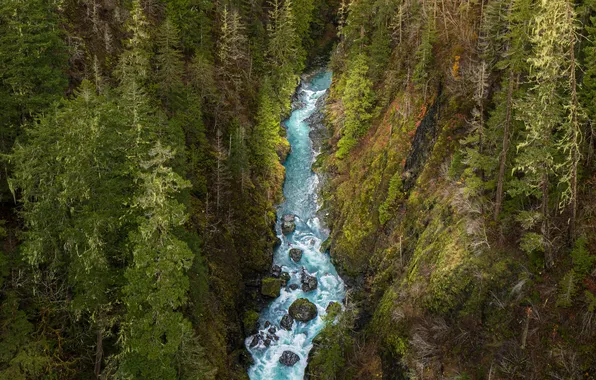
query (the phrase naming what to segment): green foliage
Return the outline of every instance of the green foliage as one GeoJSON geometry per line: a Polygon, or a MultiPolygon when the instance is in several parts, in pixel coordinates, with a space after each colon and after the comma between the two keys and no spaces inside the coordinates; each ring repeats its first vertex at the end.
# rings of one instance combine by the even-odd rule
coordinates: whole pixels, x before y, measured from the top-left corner
{"type": "Polygon", "coordinates": [[[341,307],[338,303],[324,318],[325,326],[316,338],[314,344],[313,354],[309,362],[309,366],[310,376],[328,379],[333,379],[340,375],[346,364],[346,356],[354,342],[352,335],[352,330],[355,322],[356,310],[347,310],[341,314],[341,307]]]}
{"type": "Polygon", "coordinates": [[[165,0],[167,7],[167,14],[173,24],[180,32],[182,45],[185,51],[199,51],[203,53],[211,52],[213,41],[209,36],[213,28],[213,20],[211,16],[214,6],[213,2],[209,0],[165,0]]]}
{"type": "Polygon", "coordinates": [[[544,247],[543,236],[537,233],[528,232],[523,235],[520,242],[520,248],[528,254],[532,254],[536,252],[543,252],[544,247]]]}
{"type": "Polygon", "coordinates": [[[345,117],[342,132],[342,136],[338,143],[338,150],[336,153],[336,157],[341,159],[346,157],[350,150],[356,146],[359,138],[365,134],[369,126],[369,122],[372,117],[372,109],[374,101],[374,94],[372,88],[372,82],[368,78],[368,68],[367,59],[364,54],[360,54],[352,63],[348,71],[342,99],[345,117]]]}
{"type": "Polygon", "coordinates": [[[583,48],[583,60],[585,64],[585,68],[580,95],[582,103],[591,121],[592,120],[596,120],[596,65],[592,64],[596,61],[596,1],[592,0],[584,1],[589,20],[585,26],[587,37],[587,41],[583,48]]]}
{"type": "Polygon", "coordinates": [[[158,95],[166,109],[172,109],[180,102],[179,97],[181,96],[182,82],[182,77],[184,69],[182,58],[182,53],[178,49],[179,41],[179,33],[175,26],[170,19],[166,19],[162,24],[157,35],[156,40],[157,52],[155,56],[156,76],[155,74],[158,95]]]}
{"type": "Polygon", "coordinates": [[[587,247],[587,240],[585,236],[581,236],[576,240],[575,245],[571,253],[574,271],[581,276],[585,276],[592,272],[593,268],[596,263],[596,255],[590,253],[587,247]]]}
{"type": "Polygon", "coordinates": [[[44,346],[47,347],[47,342],[34,340],[34,325],[28,320],[25,311],[19,309],[18,295],[13,292],[8,293],[0,306],[0,377],[20,380],[40,378],[47,374],[46,371],[52,360],[44,346]]]}
{"type": "MultiPolygon", "coordinates": [[[[269,38],[267,49],[267,55],[270,71],[274,74],[272,83],[277,95],[276,99],[283,114],[289,111],[289,101],[290,97],[295,90],[298,83],[298,78],[297,74],[303,70],[304,66],[305,53],[302,47],[299,32],[296,26],[296,21],[295,14],[293,10],[292,0],[285,0],[282,5],[279,0],[273,0],[270,2],[269,21],[267,27],[269,38]]],[[[301,2],[302,6],[307,4],[301,2]]]]}
{"type": "Polygon", "coordinates": [[[557,306],[566,308],[571,307],[574,301],[575,296],[577,292],[577,286],[579,278],[573,269],[566,273],[560,282],[560,288],[557,300],[557,306]]]}
{"type": "Polygon", "coordinates": [[[21,125],[31,120],[34,116],[47,110],[52,103],[60,99],[68,84],[66,73],[68,55],[59,24],[60,20],[57,11],[58,5],[55,1],[43,0],[22,1],[18,0],[7,0],[0,3],[0,132],[3,137],[0,143],[0,152],[8,153],[15,139],[20,133],[21,125]]]}
{"type": "Polygon", "coordinates": [[[128,282],[124,289],[124,300],[127,308],[126,325],[121,340],[123,351],[119,372],[124,376],[142,377],[149,379],[162,379],[175,378],[177,370],[172,359],[183,343],[192,333],[191,325],[177,309],[186,304],[189,282],[186,272],[191,266],[194,255],[186,243],[176,236],[175,229],[187,222],[186,208],[175,199],[176,194],[190,185],[165,165],[173,156],[172,152],[157,143],[141,166],[143,170],[139,175],[140,191],[134,199],[132,207],[140,210],[143,215],[139,217],[138,230],[131,233],[130,238],[132,249],[132,263],[124,274],[128,282]]]}
{"type": "Polygon", "coordinates": [[[128,169],[125,149],[129,145],[126,127],[122,123],[122,115],[113,102],[105,97],[96,95],[94,87],[88,82],[84,82],[75,99],[63,102],[62,107],[42,119],[27,131],[27,143],[17,146],[11,159],[15,169],[13,187],[21,191],[22,213],[27,229],[22,249],[25,260],[34,265],[46,264],[55,271],[64,264],[74,290],[74,299],[77,309],[91,310],[106,302],[106,289],[114,280],[109,262],[120,255],[121,236],[117,232],[128,222],[121,209],[131,185],[128,169]]]}
{"type": "Polygon", "coordinates": [[[273,298],[275,298],[279,296],[282,283],[282,279],[268,277],[262,280],[261,287],[261,293],[266,296],[273,298]]]}
{"type": "Polygon", "coordinates": [[[374,82],[378,81],[383,75],[389,61],[391,54],[391,36],[387,27],[380,26],[375,31],[372,37],[371,43],[369,47],[369,54],[371,66],[370,69],[370,76],[373,81],[374,82]]]}
{"type": "Polygon", "coordinates": [[[422,36],[420,44],[415,54],[417,62],[414,69],[413,78],[414,83],[420,88],[425,87],[429,77],[431,68],[433,64],[433,45],[436,40],[435,20],[429,17],[425,28],[422,33],[422,36]]]}
{"type": "Polygon", "coordinates": [[[401,176],[401,172],[397,171],[392,177],[389,184],[388,194],[384,202],[379,207],[379,221],[382,225],[392,218],[391,212],[392,213],[395,202],[403,197],[403,186],[401,176]]]}
{"type": "Polygon", "coordinates": [[[269,81],[266,77],[259,93],[259,100],[256,120],[257,122],[253,130],[250,143],[252,155],[252,164],[261,176],[271,171],[279,161],[279,159],[276,154],[276,146],[280,143],[281,139],[279,132],[280,130],[280,123],[279,119],[280,111],[278,106],[274,99],[273,91],[269,81]]]}

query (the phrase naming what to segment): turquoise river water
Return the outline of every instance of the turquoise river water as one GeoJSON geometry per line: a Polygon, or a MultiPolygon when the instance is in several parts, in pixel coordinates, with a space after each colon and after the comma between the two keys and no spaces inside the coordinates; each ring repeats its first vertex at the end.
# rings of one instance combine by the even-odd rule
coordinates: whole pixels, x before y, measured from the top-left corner
{"type": "Polygon", "coordinates": [[[345,296],[345,286],[332,263],[328,254],[320,252],[320,246],[329,234],[322,226],[316,214],[318,208],[317,193],[319,177],[311,170],[316,155],[309,135],[310,127],[306,120],[316,111],[317,101],[329,88],[331,81],[331,72],[322,72],[302,84],[297,91],[303,108],[294,110],[286,122],[288,139],[291,145],[291,152],[285,164],[286,178],[284,185],[285,202],[278,207],[276,230],[282,244],[275,250],[273,262],[291,275],[288,286],[281,289],[280,296],[262,310],[259,321],[263,333],[267,334],[267,329],[263,328],[267,320],[277,328],[276,335],[279,340],[273,340],[268,348],[262,342],[250,349],[251,337],[247,338],[246,344],[255,362],[248,371],[251,380],[303,380],[308,357],[314,339],[324,326],[323,317],[330,302],[342,302],[345,296]],[[288,313],[289,306],[298,298],[307,298],[317,306],[318,317],[306,323],[295,321],[290,332],[279,327],[282,317],[288,313]],[[300,288],[293,290],[289,289],[290,284],[301,284],[301,272],[303,268],[309,274],[316,277],[318,281],[318,289],[306,293],[300,288]],[[296,214],[296,231],[285,237],[281,231],[281,218],[286,214],[296,214]],[[288,367],[280,363],[279,359],[284,351],[291,351],[299,356],[300,360],[294,366],[288,367]],[[299,248],[303,250],[303,255],[300,261],[296,263],[289,258],[289,248],[299,248]]]}

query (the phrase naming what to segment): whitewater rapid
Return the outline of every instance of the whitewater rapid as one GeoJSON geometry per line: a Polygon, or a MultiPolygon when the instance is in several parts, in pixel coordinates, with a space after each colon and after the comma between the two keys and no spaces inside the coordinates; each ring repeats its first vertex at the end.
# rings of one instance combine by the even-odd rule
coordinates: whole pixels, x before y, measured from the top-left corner
{"type": "Polygon", "coordinates": [[[282,243],[274,252],[273,264],[278,265],[292,276],[286,287],[281,288],[280,296],[271,302],[260,314],[259,324],[262,332],[267,335],[268,329],[263,327],[267,321],[277,328],[276,335],[279,340],[273,340],[268,348],[262,342],[251,348],[252,337],[247,338],[245,343],[254,360],[254,364],[249,368],[249,377],[253,380],[303,380],[308,357],[314,337],[324,328],[323,318],[326,314],[326,308],[332,302],[342,303],[345,296],[345,286],[332,263],[328,254],[320,252],[321,243],[328,237],[328,231],[322,227],[316,214],[318,207],[317,193],[319,177],[311,170],[315,155],[309,134],[310,128],[307,119],[316,111],[317,101],[327,90],[331,83],[331,72],[321,72],[308,81],[302,83],[297,92],[302,107],[293,111],[289,119],[285,121],[291,152],[285,164],[286,176],[284,187],[285,202],[278,207],[276,230],[282,243]],[[316,305],[319,314],[316,318],[306,323],[294,321],[291,332],[280,328],[280,322],[283,316],[288,313],[289,306],[298,298],[306,298],[316,305]],[[318,283],[318,289],[306,293],[299,287],[295,290],[290,289],[291,284],[300,285],[302,267],[310,275],[316,276],[318,283]],[[296,229],[291,235],[283,236],[281,229],[281,218],[287,214],[296,214],[296,229]],[[300,359],[293,367],[287,367],[280,363],[279,359],[284,351],[291,351],[298,355],[300,359]],[[300,261],[296,263],[289,258],[289,251],[292,247],[303,249],[303,255],[300,261]]]}

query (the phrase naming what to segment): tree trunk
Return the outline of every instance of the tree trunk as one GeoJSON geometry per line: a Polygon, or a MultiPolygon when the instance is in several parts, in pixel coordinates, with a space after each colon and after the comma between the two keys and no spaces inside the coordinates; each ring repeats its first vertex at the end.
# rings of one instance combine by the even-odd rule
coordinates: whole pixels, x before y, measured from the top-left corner
{"type": "Polygon", "coordinates": [[[99,379],[100,377],[101,371],[101,367],[103,355],[103,329],[100,325],[97,330],[97,341],[96,346],[95,363],[95,367],[94,371],[97,378],[99,379]]]}
{"type": "Polygon", "coordinates": [[[509,147],[509,141],[510,127],[512,108],[512,103],[514,83],[513,72],[510,70],[506,107],[506,112],[503,135],[502,152],[501,152],[496,196],[494,217],[495,223],[499,218],[503,200],[503,188],[505,173],[507,158],[507,154],[509,147]]]}
{"type": "Polygon", "coordinates": [[[551,247],[550,239],[549,208],[549,196],[548,192],[549,188],[549,182],[547,168],[543,168],[542,189],[542,203],[541,207],[542,211],[542,219],[541,232],[543,241],[543,245],[545,261],[545,268],[551,268],[554,263],[553,255],[551,247]]]}
{"type": "MultiPolygon", "coordinates": [[[[579,159],[579,129],[578,110],[579,104],[577,94],[576,65],[575,58],[575,41],[576,37],[572,28],[570,39],[570,80],[572,101],[571,110],[571,125],[572,131],[571,142],[572,156],[571,179],[571,198],[570,203],[571,213],[569,223],[569,238],[572,243],[575,239],[575,227],[577,211],[577,174],[579,159]]],[[[567,15],[570,23],[572,23],[571,14],[572,10],[568,2],[567,4],[568,10],[567,15]]]]}

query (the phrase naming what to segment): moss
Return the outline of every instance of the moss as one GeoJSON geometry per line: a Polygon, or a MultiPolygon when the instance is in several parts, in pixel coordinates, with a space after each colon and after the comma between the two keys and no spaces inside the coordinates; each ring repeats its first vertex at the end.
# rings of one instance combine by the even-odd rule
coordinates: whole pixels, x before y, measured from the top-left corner
{"type": "Polygon", "coordinates": [[[248,310],[250,311],[245,312],[243,318],[243,323],[244,329],[246,334],[249,335],[256,333],[257,329],[257,325],[259,317],[259,315],[256,311],[252,310],[248,310]]]}
{"type": "Polygon", "coordinates": [[[279,297],[280,293],[280,289],[282,285],[282,280],[277,278],[266,278],[262,280],[261,289],[261,293],[265,296],[273,298],[279,297]]]}

